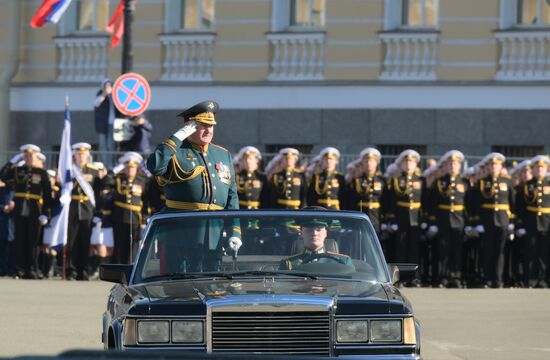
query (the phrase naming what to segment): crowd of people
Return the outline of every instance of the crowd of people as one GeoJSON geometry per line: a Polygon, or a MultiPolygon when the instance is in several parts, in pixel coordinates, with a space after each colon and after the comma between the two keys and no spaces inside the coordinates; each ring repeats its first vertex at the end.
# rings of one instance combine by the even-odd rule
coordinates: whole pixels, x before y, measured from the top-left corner
{"type": "MultiPolygon", "coordinates": [[[[473,167],[463,169],[464,155],[453,149],[437,160],[428,161],[425,169],[420,169],[420,156],[415,150],[405,150],[382,174],[380,152],[374,148],[366,148],[347,167],[346,173],[337,172],[341,152],[331,147],[325,148],[309,162],[300,162],[301,153],[293,148],[284,148],[262,168],[262,155],[256,147],[246,146],[233,159],[235,174],[224,172],[228,178],[234,177],[239,207],[246,209],[299,209],[308,206],[320,206],[328,209],[361,211],[369,216],[389,262],[420,264],[420,275],[409,286],[467,287],[493,287],[514,286],[547,288],[549,277],[550,180],[547,176],[550,160],[542,154],[508,169],[503,154],[491,153],[473,167]]],[[[44,169],[45,158],[37,145],[28,144],[0,170],[0,204],[3,210],[0,218],[0,275],[35,279],[54,276],[80,280],[96,278],[99,263],[129,263],[148,217],[166,206],[177,208],[184,203],[165,199],[164,187],[172,179],[150,173],[140,153],[126,152],[112,170],[92,160],[91,146],[86,143],[73,144],[74,178],[69,213],[68,240],[66,246],[52,247],[51,221],[59,207],[60,189],[55,171],[44,169]]]]}

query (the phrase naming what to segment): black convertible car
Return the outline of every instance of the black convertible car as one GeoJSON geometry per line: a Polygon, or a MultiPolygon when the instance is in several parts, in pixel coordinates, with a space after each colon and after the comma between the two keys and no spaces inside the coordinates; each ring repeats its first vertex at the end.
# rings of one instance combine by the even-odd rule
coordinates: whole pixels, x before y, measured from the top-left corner
{"type": "Polygon", "coordinates": [[[111,291],[103,318],[103,341],[105,349],[130,350],[188,350],[206,352],[326,356],[401,359],[420,359],[420,328],[409,302],[395,286],[399,279],[414,276],[416,264],[386,264],[379,242],[367,216],[354,212],[311,210],[283,211],[269,210],[253,211],[234,211],[186,212],[157,214],[150,219],[133,265],[101,265],[101,279],[117,283],[111,291]],[[231,248],[229,239],[238,234],[243,245],[236,251],[231,248]]]}

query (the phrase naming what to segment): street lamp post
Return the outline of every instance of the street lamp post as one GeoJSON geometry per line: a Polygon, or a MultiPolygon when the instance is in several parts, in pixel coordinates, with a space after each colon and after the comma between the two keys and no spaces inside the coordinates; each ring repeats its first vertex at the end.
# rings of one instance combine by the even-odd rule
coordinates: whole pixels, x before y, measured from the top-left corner
{"type": "Polygon", "coordinates": [[[122,61],[122,74],[127,73],[132,71],[133,65],[132,37],[132,29],[133,15],[135,8],[135,0],[124,0],[124,31],[123,38],[122,61]]]}

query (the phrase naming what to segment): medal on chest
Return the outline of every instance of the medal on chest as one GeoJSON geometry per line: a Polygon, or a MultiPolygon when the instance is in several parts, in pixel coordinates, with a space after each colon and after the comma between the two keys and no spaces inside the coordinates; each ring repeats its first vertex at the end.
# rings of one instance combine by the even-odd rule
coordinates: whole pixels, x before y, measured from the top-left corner
{"type": "Polygon", "coordinates": [[[132,194],[136,196],[141,196],[143,191],[142,185],[140,184],[133,184],[132,189],[132,194]]]}
{"type": "Polygon", "coordinates": [[[41,176],[38,174],[32,174],[31,179],[31,183],[34,184],[40,184],[41,180],[41,176]]]}
{"type": "Polygon", "coordinates": [[[215,165],[215,168],[217,172],[217,176],[221,182],[228,184],[230,184],[230,177],[231,179],[230,171],[229,167],[221,162],[220,162],[215,165]]]}

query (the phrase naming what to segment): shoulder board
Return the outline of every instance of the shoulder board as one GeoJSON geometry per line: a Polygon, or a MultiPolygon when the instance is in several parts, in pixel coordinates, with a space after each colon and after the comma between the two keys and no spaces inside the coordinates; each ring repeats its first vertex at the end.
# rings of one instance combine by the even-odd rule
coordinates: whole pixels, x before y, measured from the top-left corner
{"type": "Polygon", "coordinates": [[[290,260],[297,259],[295,258],[299,258],[304,254],[302,253],[303,254],[298,254],[291,256],[288,257],[284,259],[285,261],[290,260]]]}
{"type": "Polygon", "coordinates": [[[328,254],[341,256],[346,257],[348,257],[348,255],[338,253],[329,251],[324,251],[328,254]]]}
{"type": "Polygon", "coordinates": [[[210,143],[210,145],[218,148],[226,152],[230,152],[225,148],[216,144],[210,143]]]}
{"type": "Polygon", "coordinates": [[[98,170],[98,168],[92,164],[88,163],[87,162],[86,167],[92,170],[98,170]]]}
{"type": "Polygon", "coordinates": [[[500,176],[506,179],[511,179],[511,176],[507,175],[502,175],[500,176]]]}
{"type": "Polygon", "coordinates": [[[305,172],[304,171],[300,169],[296,169],[298,168],[294,169],[294,172],[301,174],[305,172]]]}

